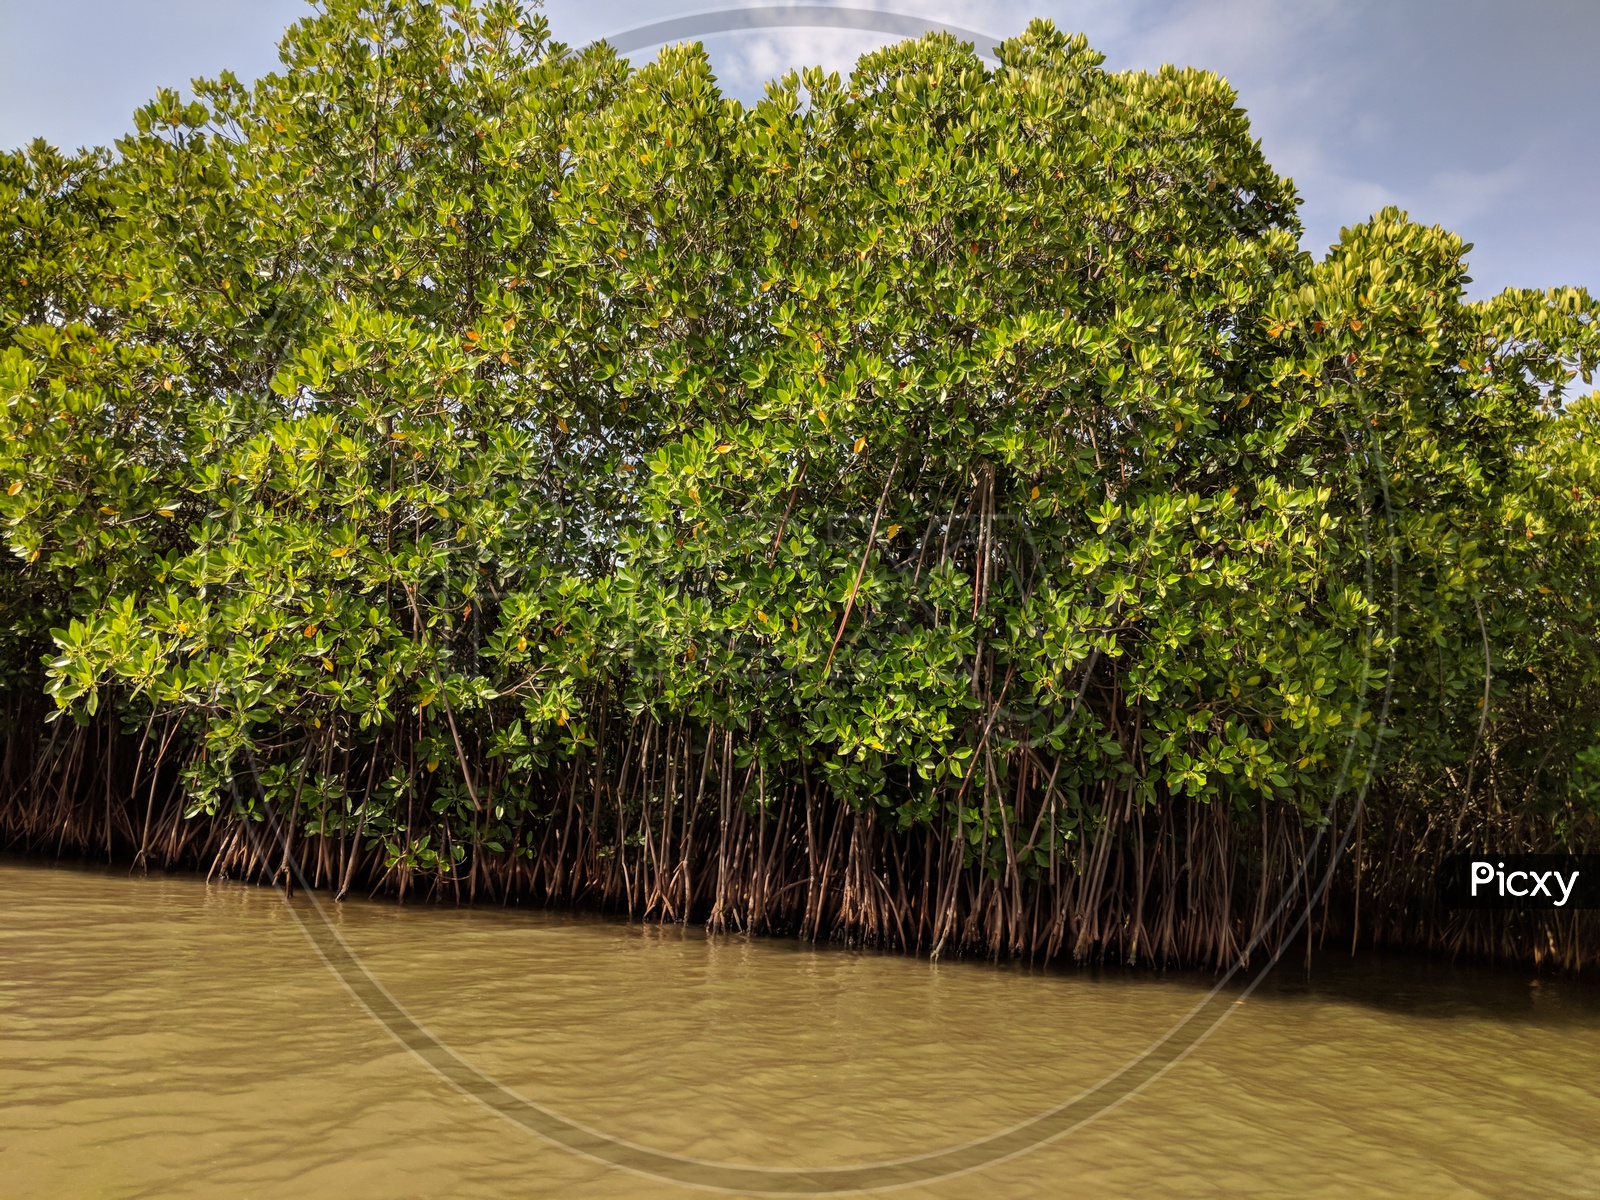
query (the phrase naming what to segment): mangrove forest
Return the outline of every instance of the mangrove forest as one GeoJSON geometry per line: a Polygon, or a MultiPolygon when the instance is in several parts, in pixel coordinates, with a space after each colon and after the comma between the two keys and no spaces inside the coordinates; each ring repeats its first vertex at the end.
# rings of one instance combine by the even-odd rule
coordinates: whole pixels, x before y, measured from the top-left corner
{"type": "Polygon", "coordinates": [[[749,105],[723,94],[701,46],[673,46],[637,68],[602,43],[573,49],[514,0],[326,0],[284,35],[280,71],[248,85],[228,74],[154,97],[113,148],[68,153],[40,142],[0,157],[0,845],[268,881],[299,865],[314,888],[456,902],[557,905],[931,954],[1207,966],[1299,946],[1387,946],[1578,969],[1600,956],[1592,912],[1452,912],[1435,895],[1438,864],[1456,853],[1600,851],[1600,398],[1586,392],[1600,356],[1600,304],[1579,288],[1471,298],[1467,244],[1390,208],[1314,253],[1302,248],[1296,187],[1270,167],[1230,86],[1202,70],[1109,72],[1085,40],[1037,21],[985,59],[944,33],[866,54],[850,75],[792,72],[749,105]]]}

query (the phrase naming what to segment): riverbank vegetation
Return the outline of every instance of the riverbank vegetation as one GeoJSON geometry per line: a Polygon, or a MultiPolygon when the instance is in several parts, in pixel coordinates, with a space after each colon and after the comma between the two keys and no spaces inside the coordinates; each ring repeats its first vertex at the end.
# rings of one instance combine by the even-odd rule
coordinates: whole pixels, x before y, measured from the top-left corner
{"type": "Polygon", "coordinates": [[[41,144],[0,159],[0,511],[6,543],[0,645],[7,722],[0,829],[9,844],[264,876],[284,869],[286,848],[246,833],[281,825],[318,885],[448,897],[588,903],[658,919],[936,951],[1209,964],[1284,938],[1318,895],[1305,935],[1583,965],[1597,953],[1587,917],[1444,913],[1431,900],[1437,862],[1457,849],[1597,849],[1600,807],[1596,401],[1578,398],[1600,353],[1597,303],[1578,289],[1465,299],[1467,247],[1453,234],[1384,210],[1319,258],[1301,251],[1294,186],[1269,168],[1227,84],[1196,70],[1110,73],[1085,42],[1037,22],[986,63],[945,35],[869,53],[850,77],[790,74],[749,107],[723,96],[699,47],[674,47],[637,70],[602,46],[572,51],[517,5],[330,0],[285,35],[282,71],[250,86],[226,76],[150,102],[114,150],[64,154],[41,144]]]}

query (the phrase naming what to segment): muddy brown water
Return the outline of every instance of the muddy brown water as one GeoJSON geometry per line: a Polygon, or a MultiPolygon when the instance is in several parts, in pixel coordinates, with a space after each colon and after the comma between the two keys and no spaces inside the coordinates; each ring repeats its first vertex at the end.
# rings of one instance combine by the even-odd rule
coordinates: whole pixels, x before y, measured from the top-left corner
{"type": "MultiPolygon", "coordinates": [[[[813,1167],[884,1161],[966,1142],[1059,1103],[1124,1063],[1196,1003],[1209,981],[1189,975],[1051,970],[920,960],[522,910],[460,909],[351,901],[333,911],[338,930],[378,980],[444,1043],[503,1084],[572,1120],[649,1147],[720,1162],[813,1167]]],[[[430,1072],[371,1020],[317,956],[275,891],[232,884],[0,859],[0,1196],[56,1197],[543,1197],[594,1200],[712,1195],[633,1176],[572,1155],[489,1113],[430,1072]]],[[[886,1194],[907,1197],[1600,1197],[1600,988],[1512,973],[1323,955],[1312,974],[1282,970],[1189,1057],[1132,1099],[1058,1141],[964,1177],[886,1194]]]]}

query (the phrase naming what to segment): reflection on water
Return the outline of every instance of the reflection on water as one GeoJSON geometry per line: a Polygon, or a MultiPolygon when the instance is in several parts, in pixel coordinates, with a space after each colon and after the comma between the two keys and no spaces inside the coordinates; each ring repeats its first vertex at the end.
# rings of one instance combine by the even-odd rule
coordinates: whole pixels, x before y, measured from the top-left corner
{"type": "MultiPolygon", "coordinates": [[[[465,910],[347,902],[336,911],[342,934],[415,1017],[501,1082],[581,1122],[663,1150],[721,1161],[806,1166],[875,1161],[967,1141],[1067,1098],[1143,1047],[1197,1000],[1205,981],[1180,976],[1052,971],[906,959],[523,911],[465,910]]],[[[410,1058],[360,1010],[315,955],[273,891],[2,860],[0,876],[0,1193],[28,1196],[471,1197],[687,1197],[696,1194],[599,1167],[542,1143],[472,1104],[410,1058]]],[[[1189,1059],[1141,1095],[1056,1144],[966,1178],[895,1194],[910,1197],[1571,1197],[1600,1195],[1600,993],[1592,986],[1505,974],[1327,958],[1308,984],[1297,970],[1269,983],[1189,1059]]]]}

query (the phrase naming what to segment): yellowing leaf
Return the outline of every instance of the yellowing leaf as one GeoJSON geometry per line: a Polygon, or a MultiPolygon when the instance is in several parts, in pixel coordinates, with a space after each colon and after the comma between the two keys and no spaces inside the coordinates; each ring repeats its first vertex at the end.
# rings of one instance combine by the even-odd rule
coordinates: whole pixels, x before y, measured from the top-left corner
{"type": "Polygon", "coordinates": [[[723,443],[718,445],[715,449],[717,454],[727,454],[735,447],[730,443],[723,443]]]}
{"type": "Polygon", "coordinates": [[[333,548],[329,553],[332,558],[343,558],[349,554],[349,548],[341,546],[333,548]]]}
{"type": "Polygon", "coordinates": [[[107,505],[100,506],[99,512],[104,515],[111,516],[117,515],[117,511],[114,507],[107,505]]]}
{"type": "Polygon", "coordinates": [[[313,623],[307,626],[304,631],[304,636],[308,638],[314,637],[318,629],[317,625],[313,623]]]}
{"type": "Polygon", "coordinates": [[[569,433],[569,427],[566,421],[562,418],[558,418],[557,424],[562,433],[569,433]]]}
{"type": "Polygon", "coordinates": [[[175,510],[171,508],[161,508],[156,510],[158,516],[165,518],[172,518],[175,514],[175,510]]]}
{"type": "Polygon", "coordinates": [[[8,495],[14,496],[21,492],[24,485],[22,480],[19,479],[12,482],[7,491],[8,495]]]}
{"type": "Polygon", "coordinates": [[[334,664],[331,659],[324,657],[322,660],[322,665],[326,671],[331,672],[334,670],[334,664]]]}
{"type": "Polygon", "coordinates": [[[1039,487],[1035,486],[1031,489],[1030,499],[1037,500],[1040,495],[1040,491],[1039,487]]]}
{"type": "Polygon", "coordinates": [[[866,445],[866,438],[864,437],[859,437],[854,446],[853,452],[859,455],[866,445]]]}

